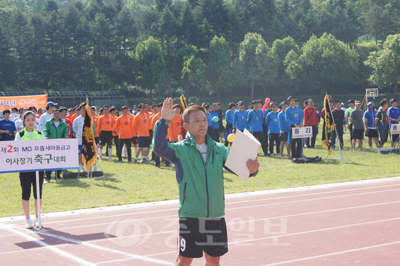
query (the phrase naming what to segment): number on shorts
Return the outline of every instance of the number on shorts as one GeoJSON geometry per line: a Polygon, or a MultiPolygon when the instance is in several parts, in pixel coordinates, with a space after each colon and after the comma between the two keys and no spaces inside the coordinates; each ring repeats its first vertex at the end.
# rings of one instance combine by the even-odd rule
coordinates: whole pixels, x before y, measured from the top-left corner
{"type": "Polygon", "coordinates": [[[186,240],[183,238],[181,238],[180,243],[181,248],[180,248],[182,252],[184,252],[186,248],[186,240]]]}

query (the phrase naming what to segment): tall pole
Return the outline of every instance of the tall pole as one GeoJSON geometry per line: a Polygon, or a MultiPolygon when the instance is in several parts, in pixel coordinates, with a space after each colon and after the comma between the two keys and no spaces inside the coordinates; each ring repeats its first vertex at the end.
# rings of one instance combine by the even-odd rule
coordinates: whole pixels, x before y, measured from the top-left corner
{"type": "Polygon", "coordinates": [[[41,204],[40,190],[39,175],[39,171],[36,171],[36,186],[37,204],[37,211],[39,228],[42,228],[41,217],[41,209],[40,202],[41,204]]]}

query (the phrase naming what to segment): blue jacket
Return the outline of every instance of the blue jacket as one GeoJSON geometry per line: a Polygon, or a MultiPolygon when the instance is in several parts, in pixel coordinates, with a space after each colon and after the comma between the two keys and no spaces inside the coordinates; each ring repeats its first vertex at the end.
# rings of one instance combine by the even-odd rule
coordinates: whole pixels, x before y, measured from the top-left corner
{"type": "Polygon", "coordinates": [[[225,119],[227,124],[228,123],[233,124],[233,117],[234,113],[232,111],[228,110],[227,110],[225,114],[225,119]]]}
{"type": "Polygon", "coordinates": [[[289,124],[293,126],[295,124],[299,125],[304,119],[304,113],[300,108],[299,106],[295,106],[295,107],[293,110],[290,106],[286,108],[285,113],[286,119],[289,124]]]}
{"type": "Polygon", "coordinates": [[[290,126],[286,119],[286,115],[284,111],[281,111],[278,116],[279,128],[281,132],[282,130],[287,133],[289,133],[290,129],[290,126]]]}
{"type": "MultiPolygon", "coordinates": [[[[219,126],[219,122],[212,122],[212,125],[213,129],[217,129],[221,128],[219,126]]],[[[219,118],[219,116],[218,112],[213,112],[212,110],[209,114],[211,115],[211,118],[215,117],[215,116],[219,118]]]]}
{"type": "Polygon", "coordinates": [[[269,130],[269,133],[278,134],[280,133],[280,130],[278,118],[279,113],[278,112],[274,114],[273,112],[269,112],[266,117],[266,121],[265,122],[269,130]]]}
{"type": "Polygon", "coordinates": [[[239,110],[237,110],[234,112],[233,119],[233,127],[234,129],[238,129],[242,131],[249,128],[248,122],[247,121],[248,113],[245,109],[243,112],[239,110]]]}
{"type": "Polygon", "coordinates": [[[262,110],[258,110],[257,113],[255,110],[251,110],[248,115],[248,123],[250,126],[250,131],[253,132],[262,132],[263,130],[264,117],[263,114],[262,110]]]}
{"type": "Polygon", "coordinates": [[[377,112],[378,111],[374,109],[372,112],[369,108],[364,114],[364,118],[367,122],[367,124],[368,128],[373,129],[375,129],[376,128],[375,121],[376,116],[377,112]]]}
{"type": "Polygon", "coordinates": [[[212,127],[212,118],[210,113],[209,113],[205,116],[207,116],[208,126],[208,127],[212,127]]]}

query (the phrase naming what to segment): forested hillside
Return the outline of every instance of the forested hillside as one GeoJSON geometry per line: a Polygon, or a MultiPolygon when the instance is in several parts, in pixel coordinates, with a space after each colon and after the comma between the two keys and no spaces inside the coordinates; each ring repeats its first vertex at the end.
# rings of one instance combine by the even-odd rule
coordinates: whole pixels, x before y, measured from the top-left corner
{"type": "MultiPolygon", "coordinates": [[[[310,93],[324,95],[325,91],[339,93],[361,93],[369,86],[376,86],[389,92],[394,92],[400,74],[393,73],[389,80],[386,72],[382,72],[381,60],[376,59],[387,49],[397,50],[392,46],[383,44],[387,37],[400,32],[400,0],[187,0],[23,0],[1,0],[0,5],[0,91],[30,90],[118,90],[140,97],[151,97],[155,95],[177,95],[183,92],[188,95],[213,95],[220,97],[227,94],[253,96],[310,93]]],[[[398,64],[390,62],[385,67],[399,69],[398,64]]],[[[394,46],[400,38],[396,35],[394,46]]]]}

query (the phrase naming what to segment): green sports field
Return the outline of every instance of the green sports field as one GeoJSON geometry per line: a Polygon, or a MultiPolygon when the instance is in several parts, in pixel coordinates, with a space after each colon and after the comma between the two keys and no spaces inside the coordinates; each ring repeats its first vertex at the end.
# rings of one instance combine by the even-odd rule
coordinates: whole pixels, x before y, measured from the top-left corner
{"type": "MultiPolygon", "coordinates": [[[[119,205],[173,199],[177,199],[178,191],[175,176],[175,171],[169,168],[156,169],[153,164],[117,164],[117,158],[113,155],[113,163],[106,160],[99,163],[105,172],[106,176],[98,179],[91,179],[87,185],[86,178],[74,180],[67,179],[56,183],[54,179],[48,184],[44,184],[43,193],[43,212],[53,212],[95,207],[119,205]]],[[[364,152],[352,152],[350,147],[349,134],[344,135],[345,146],[343,164],[339,160],[339,150],[334,151],[325,161],[313,164],[293,164],[287,159],[280,159],[280,157],[258,157],[261,164],[259,175],[244,182],[241,178],[225,172],[225,192],[230,193],[265,190],[350,181],[398,176],[399,172],[398,166],[399,158],[398,154],[385,155],[377,154],[376,147],[374,152],[369,151],[368,143],[364,143],[364,152]]],[[[0,174],[0,184],[2,188],[0,195],[0,217],[23,215],[21,204],[21,191],[18,174],[0,174]]],[[[326,158],[327,152],[321,148],[321,134],[319,134],[316,149],[305,149],[304,154],[308,157],[320,156],[326,158]]],[[[31,200],[31,214],[34,214],[33,200],[31,200]]],[[[389,148],[390,144],[386,143],[385,149],[389,148]]]]}

